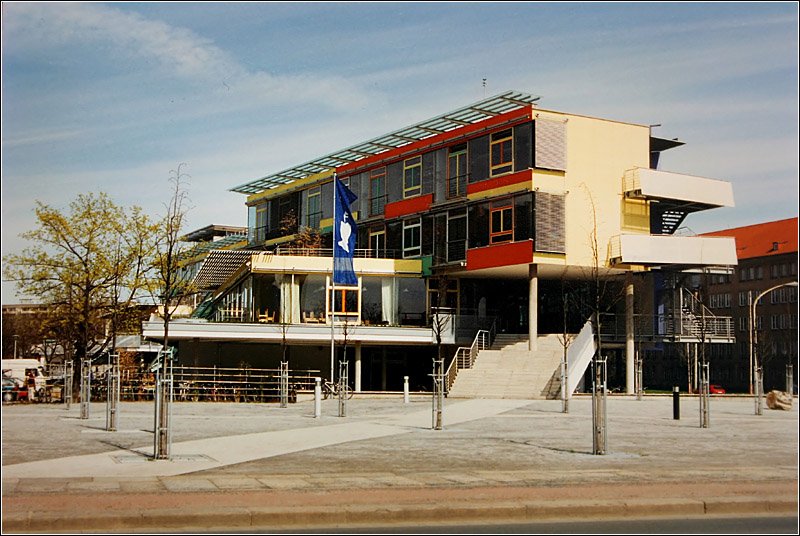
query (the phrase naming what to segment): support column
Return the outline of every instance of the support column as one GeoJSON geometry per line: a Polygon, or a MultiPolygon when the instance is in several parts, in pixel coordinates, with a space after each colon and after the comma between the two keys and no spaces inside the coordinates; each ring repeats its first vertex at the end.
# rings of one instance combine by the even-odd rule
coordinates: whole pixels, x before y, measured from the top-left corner
{"type": "Polygon", "coordinates": [[[361,375],[362,353],[362,343],[356,343],[355,348],[355,379],[354,390],[357,394],[361,392],[361,375]]]}
{"type": "Polygon", "coordinates": [[[626,379],[626,394],[633,394],[635,391],[635,356],[634,333],[634,287],[632,274],[628,272],[625,285],[625,315],[626,319],[625,324],[626,328],[625,333],[626,379]]]}
{"type": "Polygon", "coordinates": [[[538,266],[535,264],[529,264],[529,309],[528,313],[529,331],[529,350],[533,352],[537,350],[538,326],[538,266]]]}

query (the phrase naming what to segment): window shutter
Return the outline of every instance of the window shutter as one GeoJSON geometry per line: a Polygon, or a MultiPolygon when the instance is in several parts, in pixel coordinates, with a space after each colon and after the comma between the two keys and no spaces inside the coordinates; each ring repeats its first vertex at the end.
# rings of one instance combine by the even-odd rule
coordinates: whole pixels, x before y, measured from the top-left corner
{"type": "Polygon", "coordinates": [[[566,121],[537,118],[535,122],[535,167],[539,168],[555,170],[566,171],[566,121]]]}
{"type": "Polygon", "coordinates": [[[538,252],[559,253],[565,253],[565,199],[564,195],[553,194],[537,191],[535,195],[535,233],[534,250],[538,252]]]}

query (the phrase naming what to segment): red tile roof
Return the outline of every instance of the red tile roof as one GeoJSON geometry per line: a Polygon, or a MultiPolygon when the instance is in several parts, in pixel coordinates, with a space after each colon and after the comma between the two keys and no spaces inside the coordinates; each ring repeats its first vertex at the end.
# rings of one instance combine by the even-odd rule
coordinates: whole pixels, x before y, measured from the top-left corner
{"type": "Polygon", "coordinates": [[[739,260],[798,252],[798,217],[787,219],[706,233],[702,236],[732,236],[736,239],[737,256],[739,260]]]}

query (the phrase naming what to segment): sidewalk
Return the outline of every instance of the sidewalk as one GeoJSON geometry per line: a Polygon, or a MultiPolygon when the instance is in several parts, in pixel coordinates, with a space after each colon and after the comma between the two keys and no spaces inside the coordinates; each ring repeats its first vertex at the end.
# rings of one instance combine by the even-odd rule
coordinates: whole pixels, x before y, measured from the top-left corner
{"type": "Polygon", "coordinates": [[[173,444],[171,461],[152,461],[153,402],[122,403],[119,432],[105,432],[105,403],[92,404],[89,419],[79,419],[79,405],[15,405],[3,407],[3,532],[201,528],[304,527],[359,523],[545,519],[557,517],[797,513],[798,413],[765,409],[763,416],[754,415],[752,398],[712,397],[710,429],[700,429],[698,398],[682,396],[680,421],[672,418],[672,397],[610,397],[608,403],[608,454],[592,456],[591,401],[587,398],[573,398],[568,415],[561,413],[561,401],[445,399],[444,430],[431,430],[431,397],[418,395],[405,405],[401,399],[355,398],[347,402],[347,417],[338,417],[338,401],[324,401],[322,418],[313,418],[313,400],[303,400],[286,408],[271,404],[175,403],[172,416],[173,444]]]}

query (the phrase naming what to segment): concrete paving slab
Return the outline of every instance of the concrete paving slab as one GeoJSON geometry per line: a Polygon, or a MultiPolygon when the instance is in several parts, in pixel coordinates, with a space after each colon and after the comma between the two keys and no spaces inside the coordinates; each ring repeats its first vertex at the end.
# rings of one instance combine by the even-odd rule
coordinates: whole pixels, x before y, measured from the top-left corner
{"type": "Polygon", "coordinates": [[[754,413],[752,398],[712,397],[711,429],[700,429],[697,397],[681,399],[682,420],[673,420],[671,397],[610,397],[608,403],[608,453],[602,457],[591,454],[591,406],[589,398],[573,398],[569,414],[562,414],[560,401],[446,399],[443,430],[431,430],[431,397],[416,396],[409,405],[396,398],[349,400],[347,417],[338,418],[336,403],[326,403],[322,418],[312,418],[313,401],[302,401],[280,409],[274,404],[176,403],[173,415],[173,460],[151,461],[153,403],[123,403],[120,411],[126,433],[104,432],[104,419],[82,420],[58,406],[17,405],[3,408],[3,529],[65,530],[66,526],[85,528],[89,518],[97,530],[174,527],[213,519],[192,514],[220,510],[229,527],[252,526],[256,519],[291,523],[316,523],[326,519],[379,521],[384,514],[407,520],[448,514],[465,519],[570,515],[578,510],[584,515],[720,512],[785,512],[797,507],[798,455],[798,411],[754,413]],[[29,515],[33,512],[57,513],[38,521],[29,515]],[[49,430],[48,441],[41,441],[41,429],[49,430]],[[91,511],[86,510],[85,497],[91,496],[91,511]],[[354,505],[342,514],[341,504],[354,505]]]}

